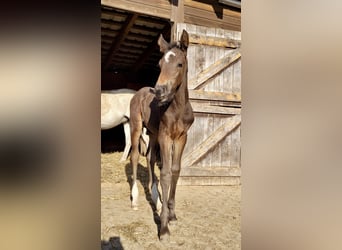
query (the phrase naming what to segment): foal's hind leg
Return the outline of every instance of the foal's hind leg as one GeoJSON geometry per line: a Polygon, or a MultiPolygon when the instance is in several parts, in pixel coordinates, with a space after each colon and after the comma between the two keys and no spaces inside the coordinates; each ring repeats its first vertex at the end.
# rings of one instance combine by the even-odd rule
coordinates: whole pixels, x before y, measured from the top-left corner
{"type": "Polygon", "coordinates": [[[161,208],[161,202],[159,197],[158,186],[158,181],[156,175],[155,177],[154,168],[156,160],[156,139],[155,137],[151,138],[150,139],[148,155],[147,156],[147,165],[149,173],[149,181],[148,185],[149,191],[151,195],[152,200],[154,203],[158,212],[161,208]]]}
{"type": "Polygon", "coordinates": [[[133,169],[133,180],[131,194],[132,201],[131,205],[134,210],[138,210],[138,197],[137,176],[137,169],[139,157],[139,140],[141,133],[142,128],[142,124],[139,118],[140,117],[131,117],[130,123],[131,133],[131,145],[132,147],[130,161],[131,159],[131,165],[133,169]]]}

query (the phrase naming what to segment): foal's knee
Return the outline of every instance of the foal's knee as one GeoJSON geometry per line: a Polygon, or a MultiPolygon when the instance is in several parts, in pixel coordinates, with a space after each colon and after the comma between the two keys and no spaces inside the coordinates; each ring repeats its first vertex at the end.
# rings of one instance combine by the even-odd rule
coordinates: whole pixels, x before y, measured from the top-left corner
{"type": "Polygon", "coordinates": [[[179,175],[180,171],[180,165],[178,164],[173,164],[171,168],[172,175],[179,175]]]}

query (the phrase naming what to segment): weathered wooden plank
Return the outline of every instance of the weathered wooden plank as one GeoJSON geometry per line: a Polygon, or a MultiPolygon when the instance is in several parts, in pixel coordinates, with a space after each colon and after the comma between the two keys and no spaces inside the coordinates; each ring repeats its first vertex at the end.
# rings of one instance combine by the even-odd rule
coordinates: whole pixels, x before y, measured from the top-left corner
{"type": "Polygon", "coordinates": [[[171,14],[170,21],[174,22],[175,23],[183,23],[184,21],[184,0],[171,0],[171,14]]]}
{"type": "Polygon", "coordinates": [[[211,177],[199,176],[180,176],[177,185],[184,186],[189,185],[193,186],[194,185],[206,185],[210,186],[217,185],[223,185],[232,186],[241,185],[241,182],[240,177],[230,176],[211,177]]]}
{"type": "MultiPolygon", "coordinates": [[[[216,57],[216,51],[217,47],[213,46],[206,46],[205,44],[206,49],[206,53],[205,55],[204,62],[205,68],[207,68],[214,64],[215,62],[221,58],[222,58],[222,56],[216,57]]],[[[206,90],[217,90],[214,88],[216,77],[211,77],[213,78],[209,78],[206,82],[206,86],[209,88],[206,90]]],[[[206,28],[206,31],[205,36],[209,36],[211,37],[215,36],[216,32],[215,28],[206,28]]]]}
{"type": "MultiPolygon", "coordinates": [[[[208,89],[205,90],[212,91],[221,91],[223,90],[222,85],[224,84],[222,74],[218,74],[215,78],[214,76],[214,84],[211,86],[207,85],[208,89]]],[[[212,47],[215,48],[215,56],[216,60],[221,59],[224,54],[225,50],[227,50],[226,48],[222,47],[214,47],[216,46],[212,47]]],[[[214,36],[218,38],[224,38],[224,30],[222,29],[217,28],[216,27],[214,36]]]]}
{"type": "Polygon", "coordinates": [[[241,114],[241,109],[239,108],[226,107],[220,106],[216,106],[208,104],[202,103],[197,103],[191,102],[191,105],[195,113],[204,113],[213,114],[232,115],[241,114]]]}
{"type": "Polygon", "coordinates": [[[241,167],[239,166],[229,166],[225,167],[219,166],[211,166],[210,168],[198,167],[190,167],[182,168],[180,174],[182,176],[213,176],[211,177],[218,176],[241,176],[241,167]]]}
{"type": "Polygon", "coordinates": [[[218,129],[213,133],[208,136],[206,140],[205,140],[196,147],[192,149],[193,150],[183,157],[182,164],[184,166],[190,166],[192,165],[201,158],[220,141],[228,134],[238,126],[240,125],[241,121],[241,116],[237,115],[235,115],[225,123],[218,129]]]}
{"type": "Polygon", "coordinates": [[[194,90],[189,90],[189,98],[192,99],[202,100],[213,101],[220,101],[237,102],[241,102],[241,94],[239,93],[228,93],[212,91],[194,90]]]}
{"type": "MultiPolygon", "coordinates": [[[[215,132],[219,127],[216,123],[218,121],[215,116],[213,112],[210,112],[213,110],[209,102],[208,105],[203,105],[206,107],[199,108],[194,110],[198,110],[199,112],[203,112],[199,110],[207,109],[206,110],[206,111],[209,115],[210,125],[211,129],[206,131],[206,135],[209,135],[215,132]]],[[[221,58],[221,56],[217,57],[216,54],[217,47],[213,46],[206,46],[206,50],[205,67],[207,68],[221,58]]],[[[205,166],[212,166],[213,164],[217,164],[217,159],[213,158],[213,154],[207,154],[206,157],[202,157],[202,164],[205,166]]],[[[208,28],[206,28],[206,33],[205,37],[215,37],[216,33],[216,28],[212,27],[208,28]]],[[[207,80],[207,86],[212,86],[211,90],[216,90],[215,87],[216,78],[212,78],[207,80]]],[[[227,110],[219,109],[215,112],[221,112],[221,114],[226,112],[230,112],[227,110]]],[[[221,119],[223,118],[219,118],[219,120],[221,119]]]]}
{"type": "Polygon", "coordinates": [[[171,14],[171,6],[169,1],[167,0],[151,0],[147,1],[143,0],[129,0],[131,1],[125,0],[101,0],[101,4],[107,6],[124,10],[131,12],[134,12],[141,13],[153,16],[162,18],[169,19],[171,14]]]}
{"type": "Polygon", "coordinates": [[[240,93],[241,91],[241,61],[238,61],[237,63],[233,65],[233,87],[232,92],[235,93],[240,93]]]}
{"type": "Polygon", "coordinates": [[[239,49],[236,49],[228,55],[224,57],[200,72],[197,76],[189,80],[188,85],[190,90],[191,89],[197,89],[201,88],[204,83],[208,80],[239,59],[241,56],[239,49]]]}
{"type": "Polygon", "coordinates": [[[212,36],[206,36],[195,34],[189,34],[189,42],[193,44],[199,44],[204,45],[221,47],[228,48],[239,48],[241,45],[241,41],[237,40],[233,38],[226,38],[228,37],[223,38],[212,36]]]}
{"type": "Polygon", "coordinates": [[[205,16],[195,16],[188,14],[187,9],[185,6],[185,15],[184,19],[186,23],[188,23],[200,25],[210,27],[214,27],[218,28],[227,29],[234,31],[241,31],[241,26],[240,22],[236,23],[231,21],[231,17],[225,17],[223,18],[227,21],[224,21],[220,19],[213,20],[205,16]]]}
{"type": "MultiPolygon", "coordinates": [[[[197,129],[196,136],[194,139],[194,144],[192,150],[191,148],[192,151],[194,147],[196,147],[198,142],[201,142],[205,140],[210,132],[211,127],[210,129],[208,122],[208,120],[210,116],[206,113],[201,113],[206,116],[201,119],[200,118],[198,124],[195,125],[196,131],[197,129]],[[196,142],[197,139],[197,143],[196,142]]],[[[199,45],[194,45],[195,49],[196,47],[195,54],[195,75],[196,75],[200,72],[206,68],[206,56],[207,46],[199,45]]],[[[194,25],[195,29],[195,34],[206,35],[206,27],[194,25]]],[[[190,56],[189,54],[188,57],[190,56]]]]}
{"type": "Polygon", "coordinates": [[[231,164],[235,165],[236,164],[240,164],[241,150],[240,134],[240,130],[241,128],[239,127],[231,134],[232,138],[232,144],[231,142],[232,150],[231,164]]]}
{"type": "Polygon", "coordinates": [[[238,18],[241,17],[241,12],[238,12],[231,9],[227,6],[227,7],[221,4],[217,1],[200,1],[188,0],[184,0],[186,6],[192,7],[198,9],[209,11],[211,11],[216,8],[217,9],[221,9],[222,7],[222,12],[223,10],[224,14],[233,16],[238,18]]]}
{"type": "MultiPolygon", "coordinates": [[[[217,147],[219,147],[221,151],[221,158],[220,165],[223,166],[233,166],[233,164],[231,164],[231,150],[230,152],[231,144],[231,137],[232,136],[228,135],[223,140],[218,143],[217,147]]],[[[240,164],[241,163],[237,164],[240,165],[240,164]]]]}
{"type": "MultiPolygon", "coordinates": [[[[240,31],[241,29],[241,17],[237,16],[233,16],[226,12],[220,13],[216,13],[212,10],[207,11],[199,8],[196,8],[186,5],[184,7],[185,18],[185,22],[188,23],[205,26],[218,28],[218,27],[226,29],[240,31]]],[[[214,2],[216,1],[211,1],[214,2]]]]}

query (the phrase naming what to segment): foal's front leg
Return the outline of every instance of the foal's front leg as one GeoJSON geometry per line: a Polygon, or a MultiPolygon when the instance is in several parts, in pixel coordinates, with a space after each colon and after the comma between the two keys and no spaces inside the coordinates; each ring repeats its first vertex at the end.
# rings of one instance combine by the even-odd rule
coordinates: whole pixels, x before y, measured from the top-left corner
{"type": "Polygon", "coordinates": [[[181,159],[184,148],[186,143],[187,137],[186,133],[185,135],[174,141],[174,148],[172,156],[172,165],[171,169],[172,175],[171,183],[169,201],[168,199],[169,217],[169,221],[176,221],[177,219],[175,212],[175,196],[177,183],[178,181],[181,168],[181,159]]]}
{"type": "Polygon", "coordinates": [[[163,165],[160,174],[160,182],[162,190],[162,210],[160,216],[161,221],[160,236],[160,240],[167,240],[170,234],[168,227],[169,215],[168,203],[169,189],[171,181],[171,172],[172,150],[172,143],[173,143],[171,139],[168,135],[164,134],[160,134],[158,139],[160,146],[160,151],[162,158],[163,165]]]}

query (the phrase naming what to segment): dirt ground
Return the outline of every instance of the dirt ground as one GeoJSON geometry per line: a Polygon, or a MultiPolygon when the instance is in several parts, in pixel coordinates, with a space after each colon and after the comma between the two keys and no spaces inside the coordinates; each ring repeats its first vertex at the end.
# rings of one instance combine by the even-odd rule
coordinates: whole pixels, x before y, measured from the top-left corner
{"type": "MultiPolygon", "coordinates": [[[[158,229],[160,225],[160,220],[158,215],[147,191],[148,174],[144,157],[140,157],[140,163],[138,169],[139,207],[139,211],[133,211],[130,206],[130,177],[132,173],[129,161],[119,163],[122,152],[101,154],[101,250],[120,249],[191,249],[241,249],[241,212],[240,208],[241,202],[241,186],[178,186],[176,194],[176,213],[178,220],[177,224],[168,226],[171,233],[169,242],[161,243],[158,238],[158,229]]],[[[159,171],[156,166],[156,173],[159,177],[159,171]]]]}

